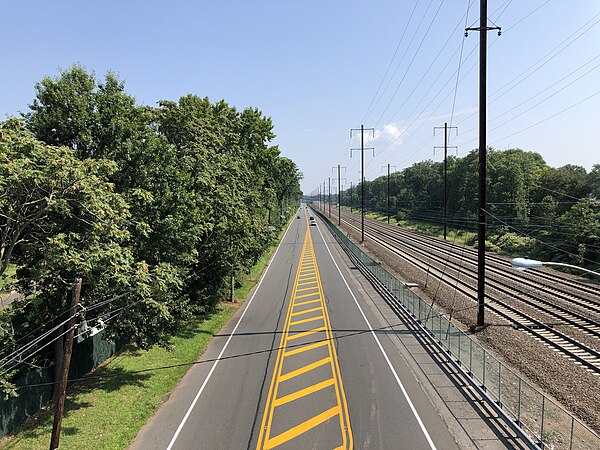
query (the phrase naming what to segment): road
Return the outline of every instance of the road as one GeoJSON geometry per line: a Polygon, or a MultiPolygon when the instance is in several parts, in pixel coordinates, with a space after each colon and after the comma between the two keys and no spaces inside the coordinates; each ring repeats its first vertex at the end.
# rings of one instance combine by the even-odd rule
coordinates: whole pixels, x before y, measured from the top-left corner
{"type": "Polygon", "coordinates": [[[401,324],[393,328],[378,316],[345,260],[322,225],[310,226],[306,210],[301,208],[300,217],[291,224],[264,275],[249,299],[228,324],[212,341],[200,363],[192,368],[137,437],[131,449],[255,449],[259,448],[298,449],[339,449],[362,448],[385,449],[457,449],[462,438],[451,431],[427,388],[397,349],[396,335],[403,332],[401,324]]]}

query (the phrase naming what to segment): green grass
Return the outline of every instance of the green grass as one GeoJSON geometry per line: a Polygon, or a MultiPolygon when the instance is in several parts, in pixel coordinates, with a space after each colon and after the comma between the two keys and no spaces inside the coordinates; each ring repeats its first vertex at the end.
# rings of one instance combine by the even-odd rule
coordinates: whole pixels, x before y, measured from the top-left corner
{"type": "MultiPolygon", "coordinates": [[[[162,398],[171,391],[193,362],[203,353],[212,337],[234,313],[236,308],[232,306],[221,306],[218,311],[206,320],[197,320],[189,324],[176,336],[172,338],[173,350],[169,352],[163,348],[155,347],[145,351],[134,348],[127,349],[119,355],[108,360],[92,374],[101,378],[91,378],[78,384],[68,393],[59,447],[67,449],[124,449],[131,443],[141,428],[160,406],[162,398]],[[146,370],[179,364],[183,366],[164,369],[146,370]]],[[[0,447],[4,449],[48,449],[51,434],[53,415],[52,411],[43,411],[35,420],[31,420],[14,435],[0,441],[0,447]]]]}
{"type": "MultiPolygon", "coordinates": [[[[517,256],[525,254],[530,254],[534,248],[534,239],[519,235],[516,233],[504,230],[500,232],[488,232],[486,239],[486,249],[500,254],[511,256],[517,256]]],[[[419,221],[409,220],[397,220],[393,215],[390,219],[390,224],[396,224],[404,228],[418,231],[425,234],[438,237],[443,239],[443,227],[442,225],[419,221]]],[[[447,231],[447,241],[461,245],[474,246],[477,241],[477,232],[469,230],[459,229],[449,227],[447,231]]],[[[367,212],[366,216],[383,221],[387,221],[387,216],[379,212],[367,212]]]]}
{"type": "MultiPolygon", "coordinates": [[[[429,235],[443,238],[443,225],[411,220],[402,220],[398,221],[394,216],[390,216],[390,224],[396,224],[404,228],[417,231],[429,235]]],[[[459,244],[464,244],[472,246],[476,242],[477,236],[475,232],[466,230],[451,228],[447,228],[447,240],[459,244]]],[[[387,215],[380,212],[366,212],[365,216],[382,221],[387,221],[387,215]]]]}
{"type": "Polygon", "coordinates": [[[2,276],[0,278],[0,292],[3,292],[4,286],[9,283],[15,280],[16,271],[18,267],[12,264],[9,264],[6,270],[2,276]]]}
{"type": "MultiPolygon", "coordinates": [[[[99,378],[91,378],[78,384],[68,392],[59,447],[67,449],[124,449],[131,443],[141,428],[152,416],[161,404],[161,399],[172,390],[189,368],[190,362],[197,361],[212,338],[238,309],[230,304],[222,304],[217,312],[204,320],[199,319],[187,325],[182,331],[172,338],[172,352],[158,347],[145,351],[134,348],[129,348],[102,364],[92,375],[99,378]],[[166,366],[174,366],[182,364],[178,367],[157,369],[166,366]]],[[[12,450],[48,449],[52,429],[53,411],[41,411],[35,419],[30,420],[13,435],[0,439],[0,448],[12,450]]],[[[276,248],[274,243],[251,270],[244,283],[236,292],[236,299],[244,298],[257,281],[276,248]]],[[[277,243],[281,240],[287,226],[280,234],[277,243]]]]}

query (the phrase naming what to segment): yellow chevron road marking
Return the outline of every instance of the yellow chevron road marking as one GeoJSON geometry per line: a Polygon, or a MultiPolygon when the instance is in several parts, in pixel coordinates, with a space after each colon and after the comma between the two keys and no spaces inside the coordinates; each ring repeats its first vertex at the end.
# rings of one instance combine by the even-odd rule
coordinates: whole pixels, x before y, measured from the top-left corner
{"type": "Polygon", "coordinates": [[[256,449],[269,449],[290,441],[319,426],[322,433],[328,433],[326,440],[337,441],[336,448],[343,449],[353,449],[353,441],[347,405],[333,335],[318,268],[308,221],[305,213],[307,228],[291,298],[286,317],[266,402],[256,449]],[[298,408],[307,399],[314,415],[300,424],[294,425],[294,420],[297,416],[294,412],[294,408],[298,408]],[[322,323],[313,325],[310,329],[299,329],[298,325],[318,321],[322,323]],[[293,426],[286,430],[281,430],[289,421],[293,426]],[[276,430],[271,429],[276,416],[276,430]],[[301,308],[305,305],[314,305],[308,308],[301,308]],[[337,421],[330,421],[337,416],[337,421]],[[272,437],[272,432],[279,433],[272,437]],[[312,335],[308,340],[302,339],[312,335]],[[307,386],[307,381],[313,383],[307,386]]]}
{"type": "MultiPolygon", "coordinates": [[[[265,448],[269,449],[273,448],[298,436],[337,415],[340,414],[340,410],[339,406],[336,406],[302,423],[279,435],[271,439],[266,443],[265,448]]],[[[337,447],[341,449],[345,447],[337,447]]]]}

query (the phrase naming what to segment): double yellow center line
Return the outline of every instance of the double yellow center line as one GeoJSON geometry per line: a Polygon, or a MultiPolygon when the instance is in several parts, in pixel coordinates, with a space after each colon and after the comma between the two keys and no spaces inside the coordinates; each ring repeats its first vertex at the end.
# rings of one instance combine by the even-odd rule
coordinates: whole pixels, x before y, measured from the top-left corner
{"type": "Polygon", "coordinates": [[[303,247],[277,356],[273,375],[269,389],[256,449],[270,449],[288,442],[293,446],[299,445],[302,439],[317,439],[321,442],[335,443],[332,447],[338,449],[353,449],[353,442],[347,405],[328,313],[316,260],[309,226],[307,226],[303,247]]]}

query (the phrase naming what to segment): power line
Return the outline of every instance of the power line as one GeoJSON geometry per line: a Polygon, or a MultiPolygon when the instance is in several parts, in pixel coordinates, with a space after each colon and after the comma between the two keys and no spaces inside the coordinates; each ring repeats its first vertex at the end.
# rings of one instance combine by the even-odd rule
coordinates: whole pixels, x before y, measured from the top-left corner
{"type": "MultiPolygon", "coordinates": [[[[404,130],[401,134],[393,138],[389,142],[382,144],[384,145],[382,149],[379,153],[379,157],[384,157],[384,153],[392,144],[405,135],[408,129],[403,127],[408,121],[408,118],[400,129],[404,130]]],[[[456,86],[458,86],[475,67],[477,62],[475,61],[471,66],[467,72],[462,76],[455,87],[455,89],[448,94],[440,103],[429,115],[428,117],[430,117],[435,113],[448,97],[450,95],[454,92],[456,92],[456,86]]],[[[444,69],[450,61],[448,62],[442,71],[440,71],[438,75],[426,93],[421,99],[417,105],[409,115],[409,116],[413,114],[418,107],[423,101],[428,93],[430,92],[437,81],[442,74],[444,69]]],[[[526,19],[543,6],[546,5],[544,4],[537,8],[532,11],[523,17],[516,23],[510,28],[512,28],[526,19]]],[[[439,96],[444,88],[448,84],[449,80],[442,87],[435,96],[433,100],[439,96]]],[[[475,46],[469,53],[463,62],[469,59],[474,52],[476,48],[475,46]]],[[[417,119],[422,115],[432,102],[429,102],[425,109],[418,114],[417,119]]],[[[457,74],[457,80],[460,76],[458,68],[452,75],[452,79],[457,74]]],[[[465,120],[474,115],[475,114],[471,114],[459,122],[457,123],[461,123],[465,120]]],[[[410,153],[413,154],[425,146],[425,143],[416,150],[410,153]]],[[[490,45],[490,49],[495,43],[497,38],[495,38],[490,45]]],[[[400,112],[397,110],[390,120],[396,115],[400,112]]],[[[415,120],[411,121],[411,126],[417,121],[415,120]]],[[[461,43],[461,46],[464,45],[464,39],[461,43]]],[[[497,90],[492,96],[498,92],[497,90]]],[[[453,116],[451,122],[453,124],[453,116]]],[[[431,141],[429,138],[427,142],[431,141]]]]}
{"type": "MultiPolygon", "coordinates": [[[[69,330],[63,331],[63,333],[56,336],[42,346],[32,351],[37,345],[61,328],[64,325],[69,322],[70,318],[60,323],[22,347],[1,359],[0,370],[0,375],[7,373],[11,371],[54,342],[58,339],[67,334],[69,330]],[[19,361],[8,369],[1,370],[15,360],[19,361]]],[[[132,303],[110,311],[103,314],[109,316],[103,321],[105,323],[121,314],[113,314],[132,307],[143,300],[143,298],[132,303]]],[[[96,304],[89,308],[78,311],[73,317],[78,317],[83,316],[83,313],[92,309],[101,304],[96,304]]],[[[111,298],[100,303],[103,305],[129,294],[125,293],[111,298]]],[[[90,320],[98,319],[102,314],[90,320]]],[[[81,332],[78,336],[82,334],[81,332]]]]}
{"type": "Polygon", "coordinates": [[[414,54],[399,83],[383,111],[377,121],[375,127],[376,128],[387,111],[390,105],[401,86],[404,80],[416,58],[428,34],[432,27],[443,4],[444,0],[442,0],[440,3],[436,12],[420,42],[418,47],[414,54]]]}
{"type": "MultiPolygon", "coordinates": [[[[490,105],[519,85],[544,66],[555,58],[580,38],[599,22],[600,22],[600,19],[595,22],[578,36],[575,39],[553,55],[552,54],[587,25],[600,15],[599,13],[588,21],[556,46],[539,59],[508,82],[491,94],[490,94],[488,98],[490,105]],[[505,91],[501,92],[528,72],[533,69],[530,73],[505,91]],[[536,66],[550,56],[552,56],[546,61],[536,68],[536,66]]],[[[460,120],[459,124],[472,117],[476,114],[474,113],[460,120]]],[[[533,12],[525,16],[527,17],[533,13],[533,12]]],[[[523,17],[519,22],[525,19],[523,17]]]]}
{"type": "Polygon", "coordinates": [[[511,84],[550,55],[557,49],[570,39],[588,24],[598,17],[600,13],[598,13],[591,19],[555,47],[541,58],[495,92],[489,97],[497,96],[493,101],[497,100],[520,84],[560,54],[578,40],[600,22],[600,18],[597,20],[574,39],[557,52],[526,76],[504,92],[500,94],[498,93],[511,84]]]}
{"type": "MultiPolygon", "coordinates": [[[[456,82],[455,86],[450,119],[450,126],[452,126],[455,108],[456,98],[460,75],[460,71],[462,64],[462,59],[465,39],[467,38],[464,35],[461,41],[459,61],[457,72],[456,82]]],[[[467,7],[467,10],[465,14],[465,29],[467,26],[469,10],[471,5],[472,0],[469,0],[467,7]]]]}
{"type": "Polygon", "coordinates": [[[408,20],[404,28],[403,32],[397,45],[390,61],[380,82],[378,87],[361,121],[361,124],[365,122],[376,98],[380,91],[382,85],[385,80],[398,51],[403,40],[409,25],[411,21],[417,6],[420,0],[416,0],[408,20]]]}
{"type": "Polygon", "coordinates": [[[412,36],[412,37],[398,63],[395,68],[393,73],[387,82],[379,97],[376,102],[376,106],[377,105],[387,90],[395,76],[398,70],[402,64],[406,55],[411,47],[413,42],[416,37],[419,30],[434,0],[430,0],[429,4],[428,4],[426,9],[417,26],[415,31],[412,36]]]}
{"type": "Polygon", "coordinates": [[[492,144],[494,144],[503,140],[504,140],[528,130],[557,116],[571,109],[600,94],[600,90],[593,94],[562,110],[531,125],[516,132],[499,139],[495,140],[492,144]]]}
{"type": "MultiPolygon", "coordinates": [[[[501,5],[489,15],[492,16],[493,16],[498,10],[504,6],[504,8],[498,15],[495,19],[496,20],[498,20],[504,13],[510,5],[512,2],[512,0],[507,0],[504,5],[501,5]]],[[[489,20],[493,22],[490,16],[489,20]]]]}
{"type": "Polygon", "coordinates": [[[552,0],[546,0],[545,2],[533,10],[525,16],[510,26],[504,29],[505,34],[507,32],[536,12],[551,1],[552,0]]]}
{"type": "MultiPolygon", "coordinates": [[[[556,91],[525,110],[488,131],[494,131],[500,128],[514,120],[553,97],[598,68],[600,64],[598,64],[556,91]]],[[[600,55],[598,55],[592,59],[562,78],[531,97],[488,121],[492,122],[517,109],[558,84],[582,68],[600,57],[600,55]]],[[[465,133],[469,133],[477,129],[477,126],[466,131],[465,133]]],[[[465,142],[468,143],[473,140],[465,142]]]]}
{"type": "MultiPolygon", "coordinates": [[[[389,125],[393,119],[400,111],[412,96],[416,90],[421,84],[425,78],[430,72],[430,70],[437,61],[452,38],[457,29],[460,27],[462,21],[462,17],[461,17],[441,48],[440,49],[430,64],[425,70],[417,83],[412,90],[407,96],[402,104],[398,107],[396,111],[387,122],[389,125]]],[[[433,86],[435,83],[443,73],[448,66],[454,56],[458,52],[458,47],[452,54],[449,59],[446,63],[441,70],[437,71],[438,74],[432,84],[433,86]]],[[[461,50],[464,44],[464,38],[460,46],[461,50]]],[[[466,12],[464,16],[466,20],[467,13],[466,12]]]]}

